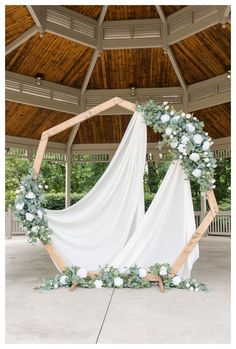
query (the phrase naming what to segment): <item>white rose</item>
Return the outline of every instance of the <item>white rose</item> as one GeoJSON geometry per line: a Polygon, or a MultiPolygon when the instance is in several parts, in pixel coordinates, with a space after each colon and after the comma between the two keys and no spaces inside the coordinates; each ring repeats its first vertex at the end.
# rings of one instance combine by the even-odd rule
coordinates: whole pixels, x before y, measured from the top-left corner
{"type": "Polygon", "coordinates": [[[205,162],[209,162],[209,158],[204,158],[204,160],[205,162]]]}
{"type": "Polygon", "coordinates": [[[18,194],[22,191],[18,189],[18,190],[15,191],[15,194],[18,194]]]}
{"type": "Polygon", "coordinates": [[[115,277],[114,280],[114,285],[117,287],[119,287],[123,285],[123,279],[119,277],[115,277]]]}
{"type": "Polygon", "coordinates": [[[190,287],[189,289],[190,291],[194,291],[194,287],[190,287]]]}
{"type": "Polygon", "coordinates": [[[201,170],[200,169],[196,169],[192,171],[192,173],[194,177],[200,177],[201,175],[201,170]]]}
{"type": "Polygon", "coordinates": [[[42,189],[44,187],[40,184],[39,183],[38,188],[42,189]]]}
{"type": "Polygon", "coordinates": [[[193,162],[197,162],[200,158],[199,154],[197,153],[192,153],[190,156],[190,160],[195,161],[193,162]]]}
{"type": "Polygon", "coordinates": [[[144,268],[140,268],[138,272],[139,272],[139,277],[142,278],[146,277],[147,273],[147,270],[144,268]]]}
{"type": "Polygon", "coordinates": [[[195,291],[198,292],[199,290],[198,286],[197,288],[196,286],[195,291]]]}
{"type": "Polygon", "coordinates": [[[179,141],[175,140],[173,141],[172,141],[170,145],[172,149],[173,148],[176,148],[178,144],[178,142],[179,141]]]}
{"type": "Polygon", "coordinates": [[[162,276],[168,275],[167,274],[167,268],[165,266],[161,266],[160,271],[159,275],[160,274],[162,276]]]}
{"type": "Polygon", "coordinates": [[[17,203],[15,206],[17,210],[22,210],[25,204],[23,203],[25,202],[20,202],[22,203],[17,203]]]}
{"type": "Polygon", "coordinates": [[[186,145],[188,143],[189,139],[189,137],[184,135],[181,137],[181,143],[185,144],[186,145]]]}
{"type": "Polygon", "coordinates": [[[165,131],[166,135],[170,136],[172,133],[172,128],[168,127],[167,127],[165,131]]]}
{"type": "Polygon", "coordinates": [[[102,280],[95,280],[94,282],[95,288],[102,288],[103,282],[102,280]]]}
{"type": "Polygon", "coordinates": [[[43,215],[43,212],[40,210],[38,210],[37,213],[40,219],[42,219],[43,215]]]}
{"type": "Polygon", "coordinates": [[[172,280],[173,285],[178,286],[179,286],[179,285],[181,281],[181,277],[177,275],[178,276],[173,277],[172,280]]]}
{"type": "Polygon", "coordinates": [[[170,113],[170,115],[174,115],[176,113],[172,110],[170,113]]]}
{"type": "Polygon", "coordinates": [[[190,119],[192,115],[189,113],[187,113],[186,116],[187,119],[190,119]]]}
{"type": "Polygon", "coordinates": [[[184,157],[181,155],[179,155],[179,159],[182,159],[184,157]]]}
{"type": "Polygon", "coordinates": [[[196,134],[195,136],[194,134],[193,140],[195,144],[200,145],[202,143],[203,139],[203,138],[200,134],[196,134]]]}
{"type": "Polygon", "coordinates": [[[210,147],[210,142],[209,141],[205,141],[203,144],[202,148],[204,152],[205,151],[208,150],[210,147]]]}
{"type": "Polygon", "coordinates": [[[186,288],[189,288],[190,287],[190,283],[186,283],[186,288]]]}
{"type": "MultiPolygon", "coordinates": [[[[217,181],[214,179],[212,179],[211,182],[213,184],[217,181]]],[[[228,187],[228,189],[229,189],[229,188],[228,187]]]]}
{"type": "Polygon", "coordinates": [[[29,192],[26,194],[26,198],[30,199],[34,199],[36,196],[33,192],[29,192]]]}
{"type": "Polygon", "coordinates": [[[30,230],[34,233],[39,233],[37,232],[41,229],[40,228],[39,226],[35,226],[30,230]]]}
{"type": "Polygon", "coordinates": [[[60,283],[60,285],[65,286],[67,284],[68,278],[66,275],[62,275],[64,276],[61,276],[59,281],[60,283]]]}
{"type": "Polygon", "coordinates": [[[45,189],[48,189],[48,187],[49,186],[45,185],[45,189]]]}
{"type": "Polygon", "coordinates": [[[181,113],[181,116],[184,117],[186,115],[183,111],[183,113],[181,113]]]}
{"type": "Polygon", "coordinates": [[[195,131],[195,127],[192,123],[188,123],[186,126],[187,130],[190,132],[194,132],[195,131]]]}
{"type": "Polygon", "coordinates": [[[164,101],[163,104],[165,107],[168,103],[168,101],[164,101]]]}
{"type": "Polygon", "coordinates": [[[185,145],[181,143],[182,144],[179,144],[178,148],[179,152],[184,154],[185,156],[186,152],[186,148],[187,150],[186,146],[187,145],[185,145]]]}
{"type": "Polygon", "coordinates": [[[165,123],[169,121],[170,120],[170,116],[167,114],[163,114],[161,117],[162,124],[163,123],[165,123]]]}
{"type": "Polygon", "coordinates": [[[76,272],[78,273],[76,273],[78,277],[82,278],[86,278],[88,273],[86,269],[82,268],[81,268],[76,272]]]}
{"type": "Polygon", "coordinates": [[[30,213],[26,213],[26,220],[31,221],[29,222],[34,221],[32,220],[36,217],[34,215],[30,213]]]}

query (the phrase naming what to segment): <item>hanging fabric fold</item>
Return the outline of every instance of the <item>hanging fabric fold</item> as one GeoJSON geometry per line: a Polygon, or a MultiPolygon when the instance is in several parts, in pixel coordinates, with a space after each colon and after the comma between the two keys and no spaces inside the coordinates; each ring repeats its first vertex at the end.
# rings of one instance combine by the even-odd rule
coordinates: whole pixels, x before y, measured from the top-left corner
{"type": "MultiPolygon", "coordinates": [[[[145,216],[124,248],[116,257],[111,264],[116,267],[129,267],[135,264],[144,267],[148,267],[156,263],[173,263],[196,229],[190,184],[179,162],[175,161],[170,166],[164,179],[145,216]]],[[[178,273],[181,277],[189,277],[193,264],[199,256],[198,244],[192,252],[183,266],[178,273]]]]}
{"type": "Polygon", "coordinates": [[[146,155],[146,147],[147,141],[146,130],[146,126],[140,113],[135,112],[128,126],[124,136],[110,164],[102,176],[96,184],[84,198],[69,208],[57,211],[49,210],[46,211],[49,226],[54,232],[51,239],[54,247],[67,265],[77,265],[85,268],[88,270],[97,270],[100,265],[110,264],[113,259],[119,254],[129,238],[137,228],[144,215],[144,205],[143,178],[146,155]]]}

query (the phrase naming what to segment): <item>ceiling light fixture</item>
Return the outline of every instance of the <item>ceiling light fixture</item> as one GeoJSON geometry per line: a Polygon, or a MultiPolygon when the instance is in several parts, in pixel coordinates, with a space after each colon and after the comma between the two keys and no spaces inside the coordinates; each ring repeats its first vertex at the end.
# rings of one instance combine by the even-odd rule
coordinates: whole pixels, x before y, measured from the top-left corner
{"type": "Polygon", "coordinates": [[[227,78],[230,79],[231,79],[231,70],[228,70],[227,73],[227,78]]]}
{"type": "Polygon", "coordinates": [[[131,96],[133,97],[137,94],[136,93],[137,84],[130,84],[129,87],[131,92],[131,96]]]}
{"type": "Polygon", "coordinates": [[[40,73],[39,73],[37,73],[35,77],[36,77],[36,83],[39,87],[41,84],[42,79],[43,81],[44,75],[40,73]]]}

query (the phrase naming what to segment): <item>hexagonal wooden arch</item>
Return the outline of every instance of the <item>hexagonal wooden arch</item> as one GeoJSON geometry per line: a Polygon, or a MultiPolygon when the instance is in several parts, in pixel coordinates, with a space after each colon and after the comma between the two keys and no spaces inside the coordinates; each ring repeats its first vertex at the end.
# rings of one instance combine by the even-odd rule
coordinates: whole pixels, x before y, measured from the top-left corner
{"type": "MultiPolygon", "coordinates": [[[[53,136],[100,113],[111,108],[116,105],[118,105],[132,112],[136,110],[136,105],[130,102],[117,97],[115,97],[91,109],[80,114],[45,131],[42,134],[37,151],[33,167],[34,177],[37,178],[39,173],[49,137],[53,136]]],[[[176,275],[178,271],[185,262],[190,254],[209,226],[217,214],[219,210],[213,190],[209,190],[206,194],[210,210],[197,229],[185,246],[175,261],[172,266],[171,275],[172,276],[176,275]]],[[[59,271],[63,271],[66,266],[64,262],[55,249],[51,244],[47,243],[44,246],[53,262],[59,271]]],[[[150,281],[158,281],[161,291],[164,291],[162,280],[159,276],[155,275],[149,273],[146,278],[150,281]]],[[[88,275],[95,277],[97,273],[91,271],[88,275]]],[[[76,287],[75,284],[72,289],[76,287]]]]}

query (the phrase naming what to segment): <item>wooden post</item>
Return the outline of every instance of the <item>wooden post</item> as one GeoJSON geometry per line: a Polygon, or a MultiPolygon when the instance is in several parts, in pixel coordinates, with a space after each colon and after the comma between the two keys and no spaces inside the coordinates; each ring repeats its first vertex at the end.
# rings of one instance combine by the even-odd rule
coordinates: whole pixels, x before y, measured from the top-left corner
{"type": "Polygon", "coordinates": [[[66,159],[66,169],[65,182],[65,206],[66,208],[70,206],[71,196],[70,198],[71,192],[71,147],[69,147],[67,148],[66,159]]]}
{"type": "Polygon", "coordinates": [[[63,272],[65,270],[66,266],[64,262],[60,256],[58,254],[52,245],[48,243],[49,244],[44,244],[44,246],[50,257],[57,268],[60,272],[63,272]]]}
{"type": "Polygon", "coordinates": [[[40,140],[36,155],[33,167],[33,173],[34,171],[35,178],[37,178],[40,170],[44,155],[48,141],[48,137],[45,137],[44,133],[43,133],[40,140]]]}
{"type": "Polygon", "coordinates": [[[209,204],[210,210],[197,229],[191,238],[175,261],[172,267],[171,275],[174,276],[182,266],[185,262],[190,254],[197,243],[201,238],[217,214],[219,210],[215,196],[213,190],[206,192],[207,199],[209,204]]]}

